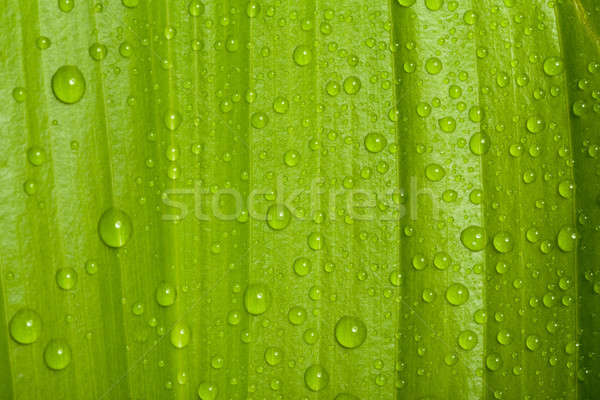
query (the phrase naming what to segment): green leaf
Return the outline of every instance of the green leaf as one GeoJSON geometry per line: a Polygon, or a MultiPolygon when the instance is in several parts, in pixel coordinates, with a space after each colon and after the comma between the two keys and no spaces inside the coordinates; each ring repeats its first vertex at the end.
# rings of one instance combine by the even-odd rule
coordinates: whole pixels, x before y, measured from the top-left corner
{"type": "Polygon", "coordinates": [[[210,2],[153,0],[27,2],[8,0],[0,17],[3,109],[1,118],[0,265],[0,397],[10,399],[285,399],[592,399],[596,395],[600,368],[599,202],[600,10],[593,0],[474,1],[426,0],[284,2],[264,0],[210,2]]]}

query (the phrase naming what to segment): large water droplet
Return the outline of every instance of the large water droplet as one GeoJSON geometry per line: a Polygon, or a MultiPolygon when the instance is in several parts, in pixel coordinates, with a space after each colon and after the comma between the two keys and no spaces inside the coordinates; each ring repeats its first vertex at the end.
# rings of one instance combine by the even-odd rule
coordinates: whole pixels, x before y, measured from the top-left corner
{"type": "Polygon", "coordinates": [[[69,345],[65,340],[61,339],[52,339],[47,345],[44,352],[44,359],[46,364],[50,369],[57,370],[61,370],[65,368],[70,364],[72,357],[71,349],[69,345]]]}
{"type": "Polygon", "coordinates": [[[558,246],[562,251],[567,252],[572,252],[575,247],[577,239],[577,231],[573,227],[569,226],[563,226],[560,230],[557,237],[558,246]]]}
{"type": "Polygon", "coordinates": [[[98,226],[98,232],[103,242],[110,247],[116,248],[124,246],[127,242],[132,234],[133,226],[131,219],[124,211],[114,208],[109,208],[100,218],[98,226]]]}
{"type": "Polygon", "coordinates": [[[300,45],[295,48],[293,54],[293,58],[296,64],[300,66],[305,66],[309,64],[312,60],[312,51],[310,47],[305,45],[300,45]]]}
{"type": "Polygon", "coordinates": [[[484,228],[477,226],[470,226],[461,231],[461,241],[465,247],[472,251],[481,251],[486,247],[487,243],[487,236],[484,228]]]}
{"type": "Polygon", "coordinates": [[[155,297],[157,302],[160,306],[167,307],[173,305],[175,301],[176,297],[176,291],[175,286],[170,283],[166,282],[161,282],[158,286],[155,292],[155,297]]]}
{"type": "Polygon", "coordinates": [[[56,71],[52,78],[52,89],[56,98],[62,102],[68,104],[72,104],[77,102],[84,96],[86,85],[82,72],[76,66],[70,65],[64,65],[56,71]]]}
{"type": "Polygon", "coordinates": [[[350,349],[358,347],[365,341],[367,334],[367,329],[364,323],[358,318],[350,316],[344,316],[337,321],[335,328],[335,337],[338,343],[342,346],[350,349]]]}
{"type": "Polygon", "coordinates": [[[216,385],[209,382],[204,382],[199,385],[199,386],[197,390],[198,397],[202,400],[214,400],[217,398],[218,390],[216,385]]]}
{"type": "Polygon", "coordinates": [[[287,207],[283,205],[279,204],[273,204],[267,211],[266,218],[268,226],[274,230],[281,230],[285,228],[289,225],[291,218],[291,214],[287,207]]]}
{"type": "Polygon", "coordinates": [[[262,284],[250,284],[247,288],[244,294],[244,305],[247,312],[253,315],[259,315],[264,313],[268,309],[270,302],[270,294],[266,286],[262,284]]]}
{"type": "Polygon", "coordinates": [[[329,375],[327,371],[320,365],[311,365],[305,372],[304,376],[304,380],[307,387],[312,391],[317,392],[322,390],[326,388],[329,382],[329,375]]]}
{"type": "Polygon", "coordinates": [[[57,284],[61,289],[66,290],[70,290],[74,288],[77,282],[77,275],[76,271],[72,268],[62,268],[57,271],[56,276],[56,280],[57,284]]]}
{"type": "Polygon", "coordinates": [[[29,309],[21,309],[15,313],[10,322],[9,329],[11,337],[17,342],[21,344],[30,344],[35,342],[40,336],[42,328],[42,322],[40,317],[36,311],[29,309]]]}
{"type": "Polygon", "coordinates": [[[446,292],[446,298],[449,303],[453,305],[458,306],[464,304],[469,298],[469,292],[466,286],[460,283],[456,283],[449,286],[446,292]]]}
{"type": "Polygon", "coordinates": [[[186,347],[189,343],[191,338],[191,330],[188,325],[184,322],[178,321],[173,327],[170,334],[170,341],[173,346],[179,349],[186,347]]]}

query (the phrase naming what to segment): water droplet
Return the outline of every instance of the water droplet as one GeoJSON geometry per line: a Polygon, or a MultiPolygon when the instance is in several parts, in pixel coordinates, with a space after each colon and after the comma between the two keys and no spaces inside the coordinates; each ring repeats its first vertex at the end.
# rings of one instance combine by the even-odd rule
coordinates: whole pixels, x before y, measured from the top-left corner
{"type": "Polygon", "coordinates": [[[254,128],[259,129],[260,129],[264,128],[267,124],[269,120],[267,115],[263,112],[256,112],[252,114],[251,119],[251,124],[254,128]]]}
{"type": "Polygon", "coordinates": [[[138,6],[139,4],[139,0],[122,0],[122,4],[126,7],[130,8],[134,8],[138,6]]]}
{"type": "Polygon", "coordinates": [[[38,49],[43,50],[48,49],[51,45],[51,41],[48,37],[42,36],[41,36],[36,39],[36,45],[38,49]]]}
{"type": "Polygon", "coordinates": [[[501,358],[499,354],[495,353],[490,353],[486,358],[486,364],[487,368],[491,371],[496,371],[501,368],[503,363],[501,358]]]}
{"type": "Polygon", "coordinates": [[[362,84],[360,79],[356,76],[349,76],[344,80],[343,85],[344,90],[347,94],[352,95],[356,94],[360,91],[362,84]]]}
{"type": "Polygon", "coordinates": [[[540,338],[536,335],[529,335],[526,340],[526,346],[529,350],[534,351],[538,349],[540,345],[540,338]]]}
{"type": "Polygon", "coordinates": [[[563,62],[560,58],[556,57],[549,57],[544,61],[543,68],[544,72],[549,76],[555,76],[560,74],[563,72],[564,68],[563,62]]]}
{"type": "Polygon", "coordinates": [[[74,0],[58,0],[58,5],[59,9],[63,12],[68,13],[74,9],[75,4],[74,0]]]}
{"type": "Polygon", "coordinates": [[[196,17],[200,16],[204,13],[205,9],[204,5],[201,1],[197,0],[193,0],[189,2],[188,10],[189,14],[194,17],[196,17]]]}
{"type": "Polygon", "coordinates": [[[102,44],[98,43],[93,43],[89,48],[89,54],[92,59],[96,61],[100,61],[104,59],[106,57],[108,50],[106,46],[102,44]]]}
{"type": "Polygon", "coordinates": [[[287,112],[289,108],[289,102],[285,97],[279,96],[274,99],[273,104],[273,110],[278,113],[283,114],[287,113],[287,112]]]}
{"type": "Polygon", "coordinates": [[[288,319],[291,324],[296,325],[300,325],[304,323],[306,319],[306,310],[303,308],[299,306],[293,306],[295,307],[291,307],[288,313],[288,319]]]}
{"type": "Polygon", "coordinates": [[[306,276],[311,271],[312,267],[310,260],[304,257],[300,257],[294,261],[293,268],[295,272],[298,276],[306,276]]]}
{"type": "Polygon", "coordinates": [[[173,110],[170,110],[165,113],[164,118],[164,123],[166,128],[171,131],[174,131],[178,129],[182,122],[182,118],[181,114],[177,111],[173,110]]]}
{"type": "Polygon", "coordinates": [[[176,299],[176,290],[175,286],[168,282],[161,282],[157,287],[155,294],[155,298],[157,302],[160,306],[167,307],[173,305],[176,299]]]}
{"type": "Polygon", "coordinates": [[[577,232],[573,227],[569,226],[563,226],[560,230],[557,237],[558,246],[562,251],[567,252],[571,252],[574,250],[576,243],[578,237],[577,232]]]}
{"type": "Polygon", "coordinates": [[[465,247],[472,251],[481,251],[486,247],[487,243],[487,236],[484,228],[477,226],[470,226],[461,231],[461,241],[465,247]]]}
{"type": "Polygon", "coordinates": [[[309,234],[307,239],[308,245],[312,250],[319,250],[322,248],[323,242],[321,234],[316,232],[313,232],[309,234]]]}
{"type": "Polygon", "coordinates": [[[490,139],[488,135],[479,132],[474,134],[471,138],[469,142],[469,147],[472,153],[476,155],[482,155],[488,152],[491,145],[490,139]]]}
{"type": "Polygon", "coordinates": [[[173,346],[179,349],[186,347],[189,343],[191,338],[191,330],[187,324],[183,322],[179,321],[173,327],[170,334],[170,341],[173,346]]]}
{"type": "Polygon", "coordinates": [[[509,345],[512,341],[512,336],[510,332],[504,329],[501,329],[498,333],[496,338],[497,338],[498,343],[502,344],[503,345],[509,345]]]}
{"type": "Polygon", "coordinates": [[[17,342],[21,344],[30,344],[36,342],[40,335],[42,330],[42,322],[38,313],[31,309],[21,309],[16,312],[10,321],[9,329],[11,337],[17,342]]]}
{"type": "Polygon", "coordinates": [[[291,214],[288,208],[281,204],[274,204],[268,208],[266,215],[266,220],[269,227],[274,230],[281,230],[285,228],[289,225],[291,218],[291,214]]]}
{"type": "Polygon", "coordinates": [[[70,364],[72,357],[71,349],[69,345],[65,340],[61,339],[52,339],[47,345],[44,352],[44,359],[46,364],[50,369],[57,370],[61,370],[65,368],[70,364]]]}
{"type": "Polygon", "coordinates": [[[78,67],[71,65],[64,65],[56,71],[52,78],[52,89],[54,94],[57,99],[66,104],[72,104],[81,100],[85,92],[86,86],[85,80],[81,72],[78,67]]]}
{"type": "Polygon", "coordinates": [[[261,8],[259,3],[255,0],[250,0],[248,3],[246,12],[248,17],[250,18],[254,18],[258,16],[260,12],[261,8]]]}
{"type": "Polygon", "coordinates": [[[369,152],[376,153],[381,152],[385,147],[387,145],[387,141],[383,135],[379,133],[370,133],[365,136],[364,143],[365,147],[369,152]]]}
{"type": "Polygon", "coordinates": [[[265,360],[269,365],[274,366],[280,364],[283,358],[283,354],[281,350],[279,348],[275,347],[268,347],[265,351],[264,356],[265,360]]]}
{"type": "Polygon", "coordinates": [[[425,4],[428,9],[432,11],[435,11],[440,10],[443,4],[443,0],[425,0],[425,4]]]}
{"type": "Polygon", "coordinates": [[[72,268],[63,268],[58,270],[55,277],[57,285],[64,290],[72,290],[75,286],[77,282],[77,275],[76,271],[72,268]]]}
{"type": "Polygon", "coordinates": [[[443,117],[438,121],[440,128],[443,132],[450,133],[454,132],[456,129],[456,120],[452,117],[443,117]]]}
{"type": "Polygon", "coordinates": [[[440,59],[435,57],[432,57],[426,60],[425,68],[428,73],[433,75],[438,74],[442,71],[443,67],[443,65],[440,59]]]}
{"type": "Polygon", "coordinates": [[[493,241],[493,245],[496,250],[501,253],[506,253],[512,251],[514,244],[512,235],[508,232],[499,232],[494,236],[493,241]]]}
{"type": "Polygon", "coordinates": [[[133,226],[131,219],[124,211],[115,208],[111,208],[104,212],[104,213],[101,217],[98,224],[98,230],[100,237],[105,244],[110,247],[116,248],[124,246],[127,242],[132,234],[133,226]]]}
{"type": "Polygon", "coordinates": [[[250,284],[246,289],[244,296],[244,304],[246,311],[250,314],[254,315],[258,315],[262,314],[267,311],[270,303],[270,294],[266,286],[262,284],[250,284]]]}
{"type": "Polygon", "coordinates": [[[312,60],[312,51],[310,47],[305,45],[300,45],[295,48],[293,54],[293,58],[296,64],[300,66],[305,66],[309,64],[312,60]]]}
{"type": "Polygon", "coordinates": [[[409,7],[415,4],[416,2],[416,0],[397,0],[398,4],[405,7],[409,7]]]}
{"type": "Polygon", "coordinates": [[[316,364],[311,366],[306,369],[304,376],[304,381],[307,387],[312,391],[316,392],[320,391],[324,389],[328,386],[329,380],[329,375],[327,371],[320,365],[316,364]]]}
{"type": "Polygon", "coordinates": [[[40,147],[38,146],[33,146],[28,149],[27,153],[27,157],[30,163],[35,166],[39,166],[45,162],[46,160],[46,154],[44,150],[40,147]]]}
{"type": "Polygon", "coordinates": [[[568,180],[563,180],[565,181],[560,182],[558,187],[558,191],[561,197],[565,198],[566,199],[571,199],[573,195],[575,187],[574,183],[572,181],[568,180]]]}
{"type": "Polygon", "coordinates": [[[209,382],[202,382],[199,386],[197,390],[198,397],[202,400],[215,400],[217,397],[218,392],[217,387],[216,385],[209,382]]]}
{"type": "Polygon", "coordinates": [[[296,166],[299,163],[300,159],[300,154],[295,150],[288,150],[284,155],[284,162],[287,166],[292,167],[296,166]]]}
{"type": "Polygon", "coordinates": [[[350,316],[344,316],[337,321],[335,328],[335,337],[338,343],[343,347],[351,349],[358,347],[364,343],[367,335],[367,329],[364,323],[358,318],[350,316]]]}
{"type": "Polygon", "coordinates": [[[461,348],[465,350],[471,350],[476,346],[478,342],[478,338],[475,332],[474,332],[470,330],[466,330],[462,332],[461,332],[458,337],[458,343],[461,348]]]}
{"type": "Polygon", "coordinates": [[[426,177],[431,181],[435,182],[439,181],[444,178],[445,174],[445,170],[442,166],[438,164],[433,163],[426,166],[425,173],[426,177]]]}
{"type": "Polygon", "coordinates": [[[546,127],[546,124],[543,118],[537,115],[536,115],[529,117],[526,123],[527,130],[532,133],[539,133],[543,131],[546,127]]]}
{"type": "Polygon", "coordinates": [[[466,286],[460,283],[456,283],[449,286],[446,292],[446,298],[450,304],[457,306],[464,304],[469,298],[469,292],[466,286]]]}

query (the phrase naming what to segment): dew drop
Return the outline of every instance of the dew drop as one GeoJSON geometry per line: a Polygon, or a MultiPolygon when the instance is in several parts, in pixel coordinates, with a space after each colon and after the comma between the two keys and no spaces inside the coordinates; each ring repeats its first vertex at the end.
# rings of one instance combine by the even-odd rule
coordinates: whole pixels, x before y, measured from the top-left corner
{"type": "Polygon", "coordinates": [[[302,277],[307,275],[311,272],[312,267],[311,263],[309,259],[304,257],[300,257],[294,261],[293,266],[294,271],[297,275],[302,277]]]}
{"type": "Polygon", "coordinates": [[[312,51],[310,47],[305,45],[298,45],[294,50],[293,54],[293,58],[296,64],[300,66],[305,66],[309,64],[312,60],[313,54],[312,56],[312,51]]]}
{"type": "Polygon", "coordinates": [[[338,343],[343,347],[350,349],[358,347],[364,343],[367,335],[367,329],[364,323],[359,318],[351,316],[344,316],[337,321],[335,328],[335,337],[338,343]]]}
{"type": "Polygon", "coordinates": [[[268,347],[265,351],[264,356],[266,363],[270,365],[271,366],[275,366],[279,364],[280,364],[283,359],[283,354],[281,350],[279,348],[275,347],[268,347]]]}
{"type": "Polygon", "coordinates": [[[66,368],[70,364],[72,357],[71,349],[69,345],[65,340],[61,339],[52,339],[47,345],[44,352],[44,359],[46,364],[50,369],[57,370],[61,370],[66,368]]]}
{"type": "Polygon", "coordinates": [[[176,348],[181,349],[185,347],[189,344],[191,337],[191,331],[189,327],[186,323],[179,321],[173,327],[170,334],[170,341],[172,345],[176,348]]]}
{"type": "Polygon", "coordinates": [[[444,178],[445,174],[445,170],[442,166],[438,164],[433,163],[426,166],[425,173],[426,176],[430,181],[435,182],[439,181],[444,178]]]}
{"type": "Polygon", "coordinates": [[[471,350],[476,346],[478,342],[478,338],[475,332],[474,332],[470,330],[466,330],[462,332],[461,332],[458,337],[458,343],[461,348],[465,350],[471,350]]]}
{"type": "Polygon", "coordinates": [[[438,74],[442,71],[443,65],[440,59],[435,57],[430,57],[432,58],[427,59],[425,66],[426,71],[430,74],[434,75],[438,74]]]}
{"type": "Polygon", "coordinates": [[[307,239],[308,245],[312,250],[319,250],[322,248],[323,242],[321,234],[316,232],[313,232],[309,234],[307,239]]]}
{"type": "Polygon", "coordinates": [[[171,131],[174,131],[178,129],[182,122],[182,118],[181,114],[177,111],[173,110],[168,110],[164,115],[164,116],[163,120],[166,128],[171,131]]]}
{"type": "Polygon", "coordinates": [[[56,71],[52,78],[52,89],[54,94],[57,99],[66,104],[72,104],[81,100],[85,92],[86,86],[85,80],[81,72],[78,67],[71,65],[64,65],[56,71]]]}
{"type": "Polygon", "coordinates": [[[544,61],[543,68],[544,72],[549,76],[555,76],[560,74],[563,72],[564,68],[563,62],[560,58],[556,57],[549,57],[544,61]]]}
{"type": "Polygon", "coordinates": [[[564,252],[571,252],[575,249],[576,241],[578,237],[577,232],[573,227],[569,226],[563,226],[560,230],[557,237],[558,247],[564,252]]]}
{"type": "Polygon", "coordinates": [[[449,286],[446,292],[446,298],[449,303],[453,305],[458,306],[464,304],[469,298],[469,292],[466,286],[460,283],[456,283],[449,286]]]}
{"type": "Polygon", "coordinates": [[[55,277],[57,285],[63,290],[72,290],[76,286],[77,280],[77,275],[76,271],[72,268],[63,268],[58,270],[55,277]]]}
{"type": "Polygon", "coordinates": [[[501,253],[506,253],[512,251],[514,245],[514,241],[512,235],[508,232],[499,232],[494,236],[493,241],[493,245],[496,250],[501,253]]]}
{"type": "Polygon", "coordinates": [[[68,13],[74,9],[75,4],[74,0],[58,0],[58,5],[59,9],[63,12],[68,13]]]}
{"type": "Polygon", "coordinates": [[[266,214],[266,220],[269,227],[274,230],[281,230],[285,228],[289,225],[291,218],[291,213],[287,207],[283,205],[279,204],[274,204],[269,207],[266,214]]]}
{"type": "Polygon", "coordinates": [[[31,309],[19,309],[10,320],[9,329],[11,337],[17,342],[21,344],[30,344],[36,342],[40,335],[42,330],[42,321],[38,313],[31,309]]]}
{"type": "Polygon", "coordinates": [[[27,154],[28,161],[33,165],[35,166],[39,166],[43,164],[46,160],[46,154],[44,150],[40,147],[38,146],[33,146],[28,149],[27,154]]]}
{"type": "Polygon", "coordinates": [[[478,133],[473,134],[469,142],[469,147],[472,153],[476,155],[481,155],[486,154],[489,150],[491,144],[489,136],[484,133],[478,133]]]}
{"type": "Polygon", "coordinates": [[[110,247],[116,248],[124,246],[132,235],[133,225],[130,217],[124,211],[114,208],[109,208],[101,217],[98,224],[98,230],[100,237],[105,244],[110,247]]]}
{"type": "Polygon", "coordinates": [[[155,293],[155,298],[158,304],[163,307],[167,307],[173,305],[175,301],[176,297],[176,289],[174,285],[168,282],[161,282],[157,287],[155,293]]]}
{"type": "Polygon", "coordinates": [[[329,380],[329,375],[327,371],[320,365],[316,364],[311,366],[306,369],[304,376],[304,381],[309,390],[316,392],[320,391],[324,389],[328,386],[329,380]]]}
{"type": "Polygon", "coordinates": [[[387,144],[387,141],[383,135],[379,133],[370,133],[366,135],[364,142],[365,147],[368,151],[372,153],[376,153],[380,152],[384,149],[387,144]]]}
{"type": "Polygon", "coordinates": [[[344,80],[343,85],[344,90],[347,94],[352,95],[356,94],[360,91],[362,84],[360,79],[356,76],[349,76],[344,80]]]}
{"type": "Polygon", "coordinates": [[[200,16],[204,13],[205,9],[204,5],[201,1],[197,0],[191,0],[188,6],[188,11],[191,16],[196,17],[200,16]]]}
{"type": "Polygon", "coordinates": [[[138,6],[139,4],[139,0],[122,0],[122,3],[125,7],[130,8],[134,8],[138,6]]]}
{"type": "Polygon", "coordinates": [[[477,226],[469,226],[462,231],[460,239],[463,245],[470,250],[475,252],[483,250],[487,244],[487,236],[484,228],[477,226]]]}
{"type": "Polygon", "coordinates": [[[89,48],[88,52],[91,58],[96,61],[100,61],[104,59],[106,56],[108,51],[106,46],[102,44],[98,43],[93,43],[89,48]]]}
{"type": "Polygon", "coordinates": [[[496,371],[501,368],[503,363],[501,358],[499,354],[495,353],[490,353],[486,358],[486,364],[487,368],[491,371],[496,371]]]}
{"type": "Polygon", "coordinates": [[[266,286],[262,284],[250,284],[246,289],[244,295],[244,306],[247,312],[252,315],[258,315],[262,314],[267,311],[270,303],[270,294],[266,286]]]}

